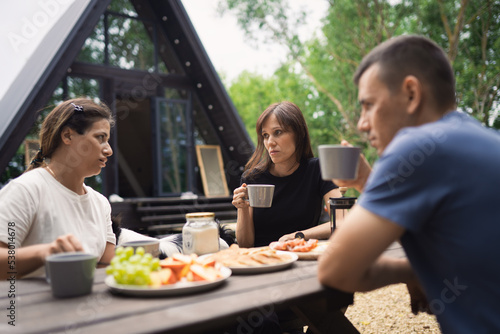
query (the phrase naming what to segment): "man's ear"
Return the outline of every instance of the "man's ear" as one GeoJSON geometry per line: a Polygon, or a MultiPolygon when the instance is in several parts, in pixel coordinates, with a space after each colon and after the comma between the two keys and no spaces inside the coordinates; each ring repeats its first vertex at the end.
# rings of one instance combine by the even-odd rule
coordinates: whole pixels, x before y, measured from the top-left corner
{"type": "Polygon", "coordinates": [[[422,94],[422,88],[420,80],[414,76],[408,76],[403,80],[402,90],[407,101],[407,110],[409,114],[415,114],[418,110],[422,102],[423,95],[422,94]]]}
{"type": "Polygon", "coordinates": [[[68,145],[69,144],[71,143],[73,132],[73,130],[67,126],[63,128],[63,129],[61,132],[61,139],[63,143],[68,145]]]}

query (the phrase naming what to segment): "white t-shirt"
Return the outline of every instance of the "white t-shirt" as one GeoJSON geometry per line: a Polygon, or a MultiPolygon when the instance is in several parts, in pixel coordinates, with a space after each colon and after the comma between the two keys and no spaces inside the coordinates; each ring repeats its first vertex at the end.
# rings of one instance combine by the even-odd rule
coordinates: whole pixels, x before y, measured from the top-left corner
{"type": "MultiPolygon", "coordinates": [[[[86,252],[96,255],[100,259],[104,253],[107,241],[115,245],[115,236],[112,230],[111,221],[111,207],[107,199],[101,194],[89,187],[84,185],[87,194],[79,195],[62,185],[46,170],[42,168],[37,168],[11,181],[0,190],[0,241],[8,244],[15,244],[16,249],[27,246],[38,244],[50,243],[60,236],[71,233],[77,237],[86,252]]],[[[43,267],[26,276],[43,276],[45,271],[43,267]]]]}

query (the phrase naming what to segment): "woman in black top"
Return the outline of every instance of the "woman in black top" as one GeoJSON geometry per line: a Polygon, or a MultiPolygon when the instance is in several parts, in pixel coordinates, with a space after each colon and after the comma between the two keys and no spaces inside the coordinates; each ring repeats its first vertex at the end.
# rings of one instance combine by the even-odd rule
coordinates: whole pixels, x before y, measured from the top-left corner
{"type": "Polygon", "coordinates": [[[327,239],[331,233],[329,224],[324,224],[317,226],[321,215],[323,202],[328,203],[329,197],[340,197],[340,190],[330,181],[324,181],[321,177],[318,159],[313,157],[307,125],[301,111],[295,104],[286,101],[270,105],[259,117],[256,127],[258,138],[257,148],[247,164],[242,179],[242,186],[235,189],[232,203],[238,210],[236,233],[238,243],[241,247],[264,246],[278,239],[282,241],[293,238],[296,232],[301,231],[306,238],[327,239]],[[275,184],[275,189],[271,208],[251,208],[247,200],[246,184],[275,184]]]}

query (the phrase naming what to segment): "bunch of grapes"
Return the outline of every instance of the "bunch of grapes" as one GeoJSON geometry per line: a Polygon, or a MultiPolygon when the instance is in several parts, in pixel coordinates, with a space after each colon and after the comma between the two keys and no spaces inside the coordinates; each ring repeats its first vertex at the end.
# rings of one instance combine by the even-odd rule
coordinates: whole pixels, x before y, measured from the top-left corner
{"type": "Polygon", "coordinates": [[[106,274],[112,275],[118,284],[137,285],[143,286],[150,284],[150,274],[152,271],[156,271],[160,269],[160,261],[158,258],[154,258],[150,253],[145,253],[144,247],[137,247],[134,255],[134,250],[131,246],[125,248],[120,246],[115,249],[115,255],[111,261],[110,265],[106,269],[106,274]]]}

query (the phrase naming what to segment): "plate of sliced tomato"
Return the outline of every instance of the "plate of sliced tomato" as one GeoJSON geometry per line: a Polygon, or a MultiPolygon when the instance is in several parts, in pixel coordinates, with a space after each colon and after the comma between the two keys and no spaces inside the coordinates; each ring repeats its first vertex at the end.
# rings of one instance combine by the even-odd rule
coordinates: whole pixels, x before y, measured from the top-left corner
{"type": "Polygon", "coordinates": [[[317,260],[320,255],[325,251],[328,245],[328,241],[326,240],[319,241],[315,239],[303,240],[305,239],[297,238],[296,239],[290,240],[283,242],[272,242],[269,247],[272,249],[295,254],[298,256],[298,260],[317,260]]]}

